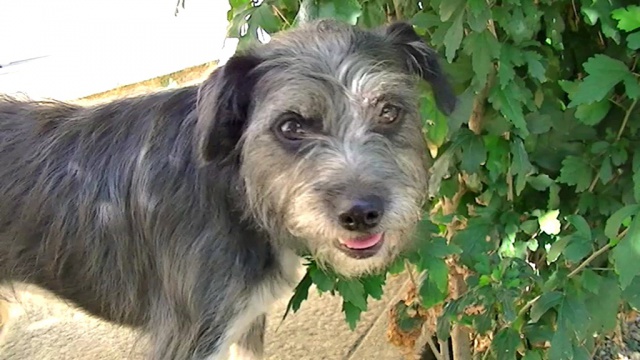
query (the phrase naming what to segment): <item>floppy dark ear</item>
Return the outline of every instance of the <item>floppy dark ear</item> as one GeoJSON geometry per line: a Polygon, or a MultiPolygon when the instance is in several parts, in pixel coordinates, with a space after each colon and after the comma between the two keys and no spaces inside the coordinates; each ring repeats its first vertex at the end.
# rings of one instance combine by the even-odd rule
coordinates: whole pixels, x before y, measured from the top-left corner
{"type": "Polygon", "coordinates": [[[407,59],[407,67],[408,71],[419,75],[431,85],[438,108],[445,114],[448,115],[454,111],[457,104],[457,98],[449,81],[443,72],[440,63],[439,55],[423,41],[410,24],[403,22],[396,22],[384,27],[385,34],[390,41],[399,48],[402,54],[407,59]]]}
{"type": "Polygon", "coordinates": [[[240,139],[247,124],[247,119],[252,97],[253,90],[257,81],[257,76],[253,70],[261,63],[260,59],[251,55],[236,55],[229,59],[227,63],[213,72],[200,86],[197,99],[197,120],[195,128],[196,155],[204,165],[216,158],[223,158],[231,153],[240,139]]]}

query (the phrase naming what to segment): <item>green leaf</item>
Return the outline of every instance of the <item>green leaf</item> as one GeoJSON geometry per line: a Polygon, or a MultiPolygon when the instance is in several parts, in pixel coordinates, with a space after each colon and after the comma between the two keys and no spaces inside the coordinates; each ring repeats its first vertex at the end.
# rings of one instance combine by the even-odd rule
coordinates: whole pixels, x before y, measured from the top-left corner
{"type": "Polygon", "coordinates": [[[554,242],[551,246],[547,254],[547,261],[549,264],[555,262],[562,253],[566,247],[570,239],[569,237],[562,237],[562,238],[554,242]]]}
{"type": "Polygon", "coordinates": [[[383,294],[383,289],[385,282],[385,277],[382,275],[378,275],[376,276],[368,276],[361,279],[365,292],[375,299],[380,300],[383,294]]]}
{"type": "Polygon", "coordinates": [[[598,290],[587,300],[587,311],[591,314],[592,318],[590,323],[591,331],[600,333],[612,331],[616,326],[616,317],[622,293],[615,276],[608,276],[606,277],[601,277],[598,290]]]}
{"type": "Polygon", "coordinates": [[[434,279],[427,277],[420,285],[419,294],[422,301],[422,306],[428,309],[442,302],[446,297],[446,293],[442,292],[438,287],[434,279]]]}
{"type": "Polygon", "coordinates": [[[527,349],[525,354],[522,359],[523,360],[543,360],[543,355],[542,355],[540,350],[534,349],[527,349]]]}
{"type": "Polygon", "coordinates": [[[586,22],[591,25],[595,25],[596,21],[600,22],[602,32],[605,36],[614,40],[616,44],[620,44],[620,35],[616,27],[615,21],[612,19],[611,14],[614,9],[614,4],[609,1],[593,1],[590,3],[585,2],[581,7],[581,12],[588,16],[585,17],[586,22]]]}
{"type": "Polygon", "coordinates": [[[595,273],[592,269],[585,268],[580,275],[580,279],[582,280],[582,286],[588,291],[592,293],[597,294],[601,286],[602,281],[603,277],[595,273]]]}
{"type": "Polygon", "coordinates": [[[632,50],[636,50],[640,49],[640,31],[637,31],[627,36],[627,44],[628,48],[632,50]]]}
{"type": "Polygon", "coordinates": [[[335,280],[330,277],[323,271],[313,264],[308,267],[309,276],[310,275],[313,282],[316,286],[321,292],[328,292],[334,290],[335,286],[335,280]]]}
{"type": "Polygon", "coordinates": [[[494,225],[491,219],[479,218],[472,218],[468,220],[467,227],[463,230],[456,232],[451,242],[460,247],[463,251],[460,255],[460,259],[464,265],[474,269],[478,258],[486,258],[485,254],[495,246],[485,240],[494,227],[494,225]]]}
{"type": "Polygon", "coordinates": [[[578,339],[583,340],[588,336],[591,317],[586,306],[584,297],[574,288],[567,286],[565,289],[565,297],[559,308],[558,322],[566,321],[568,326],[576,335],[578,339]]]}
{"type": "Polygon", "coordinates": [[[449,128],[448,127],[448,118],[437,109],[432,93],[430,92],[420,98],[420,112],[425,122],[424,126],[428,140],[438,148],[443,145],[447,137],[449,128]]]}
{"type": "Polygon", "coordinates": [[[615,212],[607,219],[604,230],[604,234],[610,239],[616,239],[620,231],[620,228],[625,220],[630,217],[636,215],[640,212],[640,205],[635,204],[633,205],[629,205],[619,209],[615,212]]]}
{"type": "MultiPolygon", "coordinates": [[[[448,21],[453,15],[457,11],[463,7],[465,3],[465,0],[449,0],[441,2],[439,7],[440,21],[444,22],[448,21]]],[[[460,13],[464,13],[461,10],[460,13]]]]}
{"type": "Polygon", "coordinates": [[[622,291],[622,296],[625,301],[629,303],[629,305],[635,309],[636,311],[640,310],[640,276],[635,276],[632,280],[630,284],[622,291]]]}
{"type": "Polygon", "coordinates": [[[493,66],[493,60],[499,58],[501,46],[495,37],[487,30],[480,32],[474,32],[465,37],[464,42],[464,53],[471,56],[471,62],[474,74],[473,83],[475,88],[481,88],[485,86],[489,72],[493,66]]]}
{"type": "Polygon", "coordinates": [[[553,179],[551,179],[548,175],[544,174],[543,174],[536,176],[532,176],[528,178],[528,182],[531,186],[533,188],[538,191],[544,191],[549,188],[549,187],[555,183],[553,179]]]}
{"type": "Polygon", "coordinates": [[[587,104],[605,99],[614,86],[623,81],[628,82],[635,82],[637,85],[637,81],[625,64],[621,61],[602,54],[597,54],[587,60],[584,66],[585,70],[589,75],[585,77],[583,81],[579,83],[577,90],[572,94],[569,95],[571,101],[568,106],[573,107],[582,104],[587,104]]]}
{"type": "Polygon", "coordinates": [[[576,232],[568,236],[570,240],[564,251],[565,258],[569,261],[574,263],[578,262],[591,253],[592,247],[592,235],[591,230],[586,220],[580,215],[571,215],[566,218],[576,229],[576,232]]]}
{"type": "Polygon", "coordinates": [[[507,172],[509,152],[509,144],[502,136],[490,135],[486,135],[484,138],[485,145],[488,154],[485,166],[489,172],[489,175],[492,181],[496,181],[507,172]]]}
{"type": "Polygon", "coordinates": [[[571,333],[567,326],[566,321],[560,321],[559,319],[557,328],[555,332],[551,341],[551,345],[549,351],[549,360],[565,360],[573,358],[573,349],[572,345],[571,338],[569,337],[571,333]]]}
{"type": "Polygon", "coordinates": [[[251,0],[229,0],[229,4],[232,9],[243,7],[243,5],[249,5],[251,2],[251,0]]]}
{"type": "Polygon", "coordinates": [[[299,0],[280,0],[278,6],[288,10],[295,11],[297,11],[299,8],[299,0]]]}
{"type": "Polygon", "coordinates": [[[419,292],[422,304],[425,308],[429,308],[445,300],[448,290],[448,268],[444,260],[433,257],[431,259],[427,259],[424,263],[426,270],[426,277],[420,286],[419,292]]]}
{"type": "Polygon", "coordinates": [[[599,176],[602,183],[606,185],[613,177],[613,171],[610,158],[609,157],[605,157],[602,164],[599,172],[599,176]]]}
{"type": "Polygon", "coordinates": [[[591,183],[593,174],[592,175],[592,170],[588,163],[581,157],[573,156],[569,156],[563,160],[560,175],[557,181],[568,185],[576,185],[576,192],[582,192],[588,189],[591,183]]]}
{"type": "Polygon", "coordinates": [[[535,220],[529,220],[522,222],[522,223],[520,227],[522,231],[526,234],[531,236],[537,232],[539,228],[538,222],[535,220]]]}
{"type": "Polygon", "coordinates": [[[533,166],[530,161],[523,142],[519,137],[515,137],[510,143],[510,147],[511,153],[513,157],[511,166],[512,168],[512,173],[515,174],[527,175],[534,170],[533,166]]]}
{"type": "Polygon", "coordinates": [[[398,257],[388,268],[388,273],[392,275],[396,275],[402,273],[405,269],[405,258],[403,257],[398,257]]]}
{"type": "Polygon", "coordinates": [[[525,118],[527,122],[528,129],[530,133],[535,135],[544,134],[548,132],[551,128],[553,124],[552,119],[550,115],[538,112],[533,112],[528,114],[525,118]]]}
{"type": "Polygon", "coordinates": [[[559,305],[563,299],[564,295],[558,291],[550,291],[552,292],[547,292],[541,295],[539,299],[535,302],[530,311],[530,317],[532,322],[537,322],[546,312],[555,307],[559,305]]]}
{"type": "Polygon", "coordinates": [[[620,166],[624,164],[627,160],[628,158],[628,154],[625,148],[617,147],[612,147],[610,155],[611,155],[611,159],[614,166],[620,166]]]}
{"type": "Polygon", "coordinates": [[[278,17],[274,13],[271,7],[265,4],[263,4],[257,7],[256,7],[249,21],[250,23],[254,23],[255,25],[260,27],[268,33],[274,33],[280,30],[281,23],[278,17]]]}
{"type": "Polygon", "coordinates": [[[467,16],[467,24],[472,31],[471,34],[475,33],[479,33],[486,30],[487,24],[492,18],[492,13],[486,1],[473,0],[468,3],[469,9],[467,16]]]}
{"type": "Polygon", "coordinates": [[[427,267],[428,277],[434,281],[440,291],[444,293],[448,292],[448,268],[444,259],[439,259],[435,258],[429,262],[427,267]]]}
{"type": "Polygon", "coordinates": [[[489,8],[487,2],[483,0],[467,0],[467,5],[471,14],[475,16],[476,16],[484,12],[485,10],[489,8]]]}
{"type": "Polygon", "coordinates": [[[561,225],[559,219],[558,221],[559,210],[551,210],[546,213],[538,218],[540,229],[543,232],[550,235],[557,235],[560,231],[561,225]]]}
{"type": "Polygon", "coordinates": [[[469,142],[463,149],[463,155],[461,165],[462,170],[468,173],[476,173],[479,169],[481,164],[485,162],[487,158],[487,152],[483,141],[481,137],[473,135],[475,136],[470,137],[469,142]]]}
{"type": "Polygon", "coordinates": [[[636,149],[636,150],[633,156],[632,169],[633,174],[632,177],[633,185],[634,197],[637,203],[640,203],[640,149],[636,149]]]}
{"type": "Polygon", "coordinates": [[[634,5],[624,8],[620,8],[616,9],[611,12],[611,17],[618,21],[618,29],[626,31],[632,31],[640,28],[640,6],[634,5]]]}
{"type": "Polygon", "coordinates": [[[515,79],[516,73],[513,64],[508,61],[508,60],[504,58],[504,52],[500,59],[500,64],[498,70],[498,75],[497,77],[499,81],[499,86],[503,89],[510,84],[515,79]]]}
{"type": "Polygon", "coordinates": [[[541,61],[542,60],[542,56],[536,52],[532,51],[524,51],[523,55],[528,67],[529,74],[543,84],[546,80],[546,70],[543,65],[541,61]]]}
{"type": "Polygon", "coordinates": [[[607,99],[603,99],[603,100],[587,104],[582,104],[578,105],[575,114],[576,118],[583,124],[591,126],[596,125],[602,121],[608,113],[611,108],[611,102],[607,99]]]}
{"type": "Polygon", "coordinates": [[[583,216],[579,215],[571,215],[567,217],[568,222],[576,228],[576,232],[575,234],[579,235],[584,238],[591,240],[592,238],[592,234],[591,229],[588,223],[583,216]]]}
{"type": "Polygon", "coordinates": [[[395,316],[390,320],[394,321],[397,325],[403,332],[410,333],[414,331],[418,331],[422,327],[424,323],[424,319],[418,316],[412,316],[408,313],[410,308],[406,305],[404,301],[400,300],[394,305],[395,311],[390,313],[395,316]]]}
{"type": "Polygon", "coordinates": [[[495,109],[500,111],[500,113],[506,117],[515,127],[523,132],[523,137],[528,136],[528,131],[526,122],[524,118],[523,105],[523,95],[516,82],[511,82],[504,88],[498,86],[494,86],[488,99],[495,109]]]}
{"type": "Polygon", "coordinates": [[[591,353],[586,347],[586,345],[579,345],[574,343],[573,346],[573,359],[571,360],[592,360],[591,353]]]}
{"type": "Polygon", "coordinates": [[[351,331],[355,330],[357,323],[360,319],[360,316],[363,310],[350,302],[346,301],[343,301],[342,310],[344,312],[346,320],[348,324],[351,331]]]}
{"type": "Polygon", "coordinates": [[[491,346],[494,353],[497,359],[506,359],[504,360],[512,359],[516,359],[516,350],[520,343],[520,337],[518,332],[510,327],[499,330],[492,342],[491,346]]]}
{"type": "Polygon", "coordinates": [[[633,172],[637,172],[640,171],[640,148],[635,150],[632,161],[632,170],[633,172]]]}
{"type": "Polygon", "coordinates": [[[614,262],[615,268],[619,276],[620,285],[623,290],[627,288],[632,282],[634,278],[640,275],[640,251],[640,215],[635,215],[630,225],[626,234],[612,251],[612,258],[614,262]]]}
{"type": "Polygon", "coordinates": [[[463,35],[463,16],[464,12],[460,11],[451,24],[451,25],[446,32],[444,37],[445,53],[446,58],[448,62],[452,62],[455,57],[457,51],[460,47],[462,41],[463,35]]]}
{"type": "Polygon", "coordinates": [[[422,12],[417,12],[411,20],[412,25],[425,30],[437,26],[441,24],[441,22],[438,16],[432,13],[422,12]]]}
{"type": "Polygon", "coordinates": [[[386,15],[384,11],[384,7],[378,3],[374,1],[368,1],[362,3],[362,12],[358,19],[358,25],[367,28],[371,29],[383,25],[386,21],[386,15]]]}
{"type": "Polygon", "coordinates": [[[512,163],[511,166],[512,174],[516,176],[515,187],[516,195],[520,195],[526,185],[527,176],[535,170],[530,162],[523,141],[519,137],[515,137],[511,144],[512,163]]]}
{"type": "Polygon", "coordinates": [[[632,177],[633,185],[634,197],[636,201],[636,202],[640,203],[640,171],[637,171],[633,173],[632,177]]]}
{"type": "Polygon", "coordinates": [[[282,319],[284,321],[291,309],[294,313],[299,310],[301,303],[308,298],[308,291],[312,284],[312,280],[308,272],[305,275],[295,288],[294,293],[290,299],[282,319]]]}
{"type": "Polygon", "coordinates": [[[352,304],[358,308],[363,311],[367,311],[367,306],[365,290],[363,284],[359,281],[355,279],[348,280],[340,279],[337,284],[337,289],[340,294],[346,302],[348,302],[352,304]]]}
{"type": "Polygon", "coordinates": [[[362,8],[358,0],[327,0],[323,1],[320,1],[318,5],[318,18],[334,18],[353,25],[357,24],[358,18],[362,13],[362,8]]]}
{"type": "MultiPolygon", "coordinates": [[[[455,245],[447,243],[446,239],[439,237],[434,237],[429,241],[425,241],[423,245],[420,246],[419,251],[421,257],[425,260],[430,260],[431,257],[440,258],[444,258],[451,255],[460,253],[463,251],[455,245]]],[[[427,268],[426,266],[423,268],[427,268]]]]}

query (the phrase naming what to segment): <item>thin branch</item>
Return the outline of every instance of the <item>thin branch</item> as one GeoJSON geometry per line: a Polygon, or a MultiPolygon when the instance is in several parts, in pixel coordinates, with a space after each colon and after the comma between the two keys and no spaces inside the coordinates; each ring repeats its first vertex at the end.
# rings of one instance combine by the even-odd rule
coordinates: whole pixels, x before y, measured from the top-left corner
{"type": "MultiPolygon", "coordinates": [[[[570,278],[578,274],[596,258],[607,251],[614,246],[609,243],[599,249],[581,263],[579,266],[569,273],[568,278],[570,278]]],[[[628,231],[628,227],[617,236],[618,240],[622,240],[628,231]]]]}
{"type": "Polygon", "coordinates": [[[410,265],[407,259],[404,259],[405,270],[407,271],[411,282],[414,288],[417,290],[418,287],[417,284],[416,280],[410,267],[410,265]]]}
{"type": "Polygon", "coordinates": [[[606,244],[606,245],[599,249],[590,256],[584,261],[568,275],[568,279],[576,275],[580,272],[590,263],[596,258],[607,251],[612,247],[610,244],[606,244]]]}
{"type": "Polygon", "coordinates": [[[449,351],[449,346],[448,342],[451,340],[444,340],[446,341],[439,340],[439,342],[441,350],[442,357],[446,360],[451,360],[451,355],[449,351]]]}
{"type": "Polygon", "coordinates": [[[427,338],[427,342],[432,352],[436,358],[438,360],[448,360],[448,358],[446,359],[443,356],[438,349],[437,349],[435,344],[432,339],[431,334],[428,334],[427,338]]]}
{"type": "Polygon", "coordinates": [[[519,311],[518,316],[519,317],[525,314],[528,309],[533,306],[536,301],[542,296],[540,295],[537,296],[525,304],[521,310],[519,311]]]}
{"type": "Polygon", "coordinates": [[[272,5],[272,7],[274,11],[287,25],[287,26],[291,26],[290,22],[289,22],[279,9],[274,5],[272,5]]]}
{"type": "Polygon", "coordinates": [[[633,111],[639,99],[635,99],[632,103],[628,110],[627,110],[624,118],[616,138],[616,141],[619,141],[625,129],[631,114],[633,111]]]}

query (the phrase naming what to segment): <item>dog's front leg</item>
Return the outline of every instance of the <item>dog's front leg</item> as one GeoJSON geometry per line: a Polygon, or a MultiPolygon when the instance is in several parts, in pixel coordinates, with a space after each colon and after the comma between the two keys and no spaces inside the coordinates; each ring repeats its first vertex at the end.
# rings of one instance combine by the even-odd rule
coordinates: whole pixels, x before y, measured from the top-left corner
{"type": "Polygon", "coordinates": [[[232,345],[231,348],[229,360],[261,360],[264,356],[264,336],[266,325],[266,315],[260,315],[251,325],[249,329],[242,335],[241,339],[232,345]]]}

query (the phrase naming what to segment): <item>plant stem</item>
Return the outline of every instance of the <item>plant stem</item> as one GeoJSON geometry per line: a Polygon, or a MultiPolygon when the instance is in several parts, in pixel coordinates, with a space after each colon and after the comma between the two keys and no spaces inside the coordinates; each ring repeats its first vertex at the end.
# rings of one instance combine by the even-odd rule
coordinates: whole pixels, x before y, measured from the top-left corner
{"type": "Polygon", "coordinates": [[[525,304],[521,310],[520,310],[518,315],[519,317],[523,315],[524,315],[529,308],[533,306],[533,304],[542,296],[540,295],[537,296],[525,304]]]}
{"type": "Polygon", "coordinates": [[[410,281],[412,285],[416,290],[418,289],[416,280],[410,267],[410,264],[406,258],[404,261],[405,269],[407,272],[409,276],[410,281]]]}
{"type": "Polygon", "coordinates": [[[617,141],[619,141],[625,129],[631,114],[633,111],[639,99],[635,99],[632,103],[628,110],[627,110],[624,118],[617,135],[616,140],[617,141]]]}
{"type": "Polygon", "coordinates": [[[438,350],[431,336],[431,334],[428,334],[427,338],[427,342],[432,352],[436,358],[438,360],[449,360],[448,358],[444,358],[443,356],[438,350]]]}
{"type": "Polygon", "coordinates": [[[273,11],[285,22],[287,26],[291,26],[290,22],[289,22],[279,9],[274,5],[272,5],[273,11]]]}
{"type": "Polygon", "coordinates": [[[449,352],[449,346],[448,341],[451,341],[449,340],[444,340],[446,341],[439,340],[440,348],[441,348],[441,352],[443,359],[447,360],[451,360],[451,356],[449,352]]]}
{"type": "MultiPolygon", "coordinates": [[[[614,246],[609,243],[604,246],[592,254],[579,265],[579,266],[569,273],[568,278],[570,278],[576,275],[584,269],[590,263],[596,258],[600,255],[604,253],[608,250],[614,246]]],[[[620,240],[627,234],[628,228],[623,231],[617,236],[620,240]]]]}

